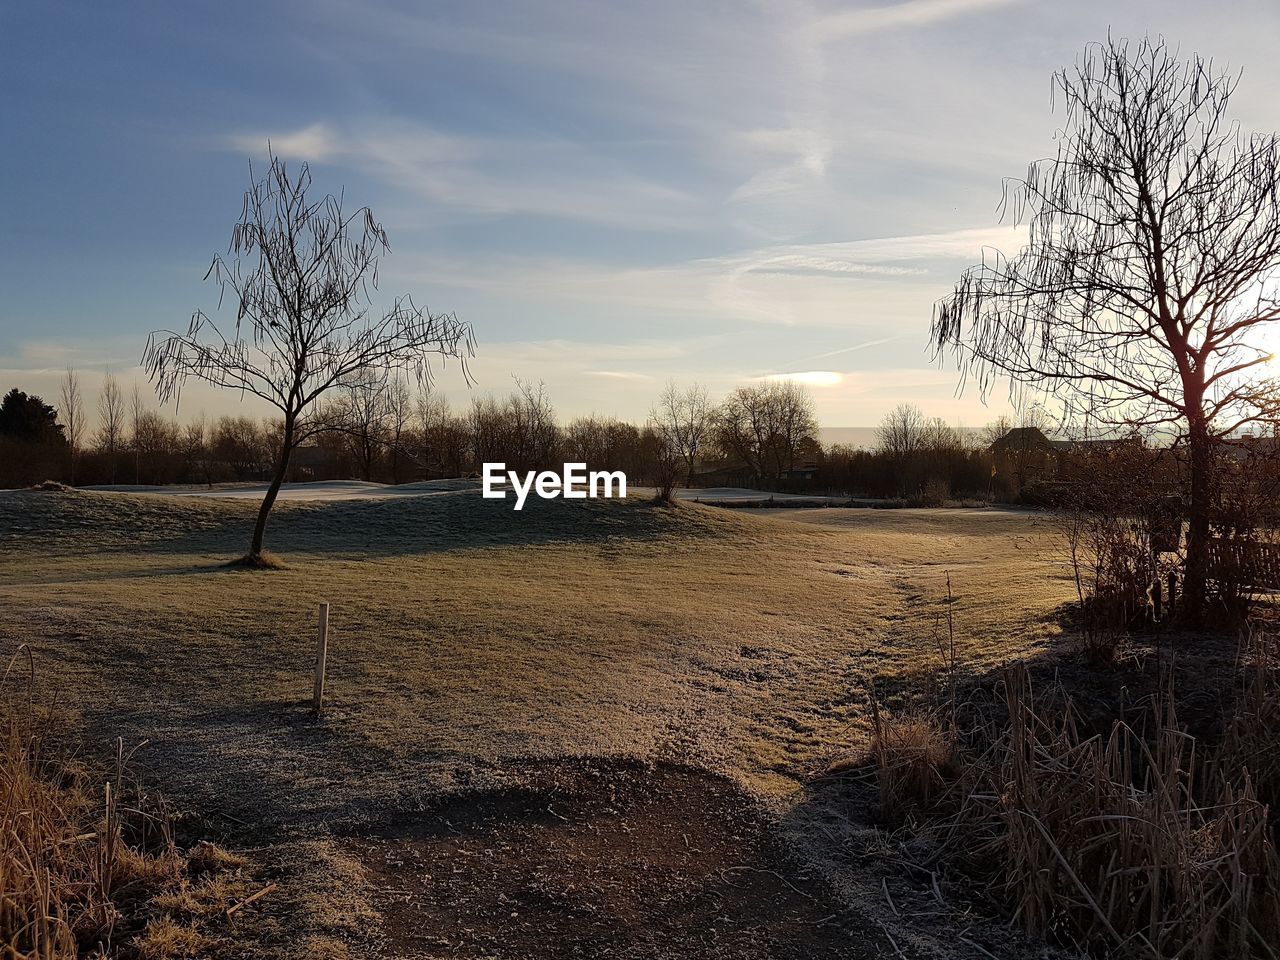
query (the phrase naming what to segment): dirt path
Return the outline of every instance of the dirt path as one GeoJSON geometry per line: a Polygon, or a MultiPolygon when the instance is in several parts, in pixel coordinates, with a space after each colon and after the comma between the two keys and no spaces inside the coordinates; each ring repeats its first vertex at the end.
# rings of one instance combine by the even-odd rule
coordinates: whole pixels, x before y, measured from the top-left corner
{"type": "Polygon", "coordinates": [[[364,867],[373,886],[372,903],[383,915],[383,940],[375,949],[383,957],[537,958],[598,957],[817,960],[879,956],[888,947],[849,927],[815,879],[797,872],[770,840],[748,801],[732,783],[680,765],[612,764],[556,765],[538,772],[539,788],[487,793],[454,800],[427,814],[397,821],[344,842],[364,867]]]}

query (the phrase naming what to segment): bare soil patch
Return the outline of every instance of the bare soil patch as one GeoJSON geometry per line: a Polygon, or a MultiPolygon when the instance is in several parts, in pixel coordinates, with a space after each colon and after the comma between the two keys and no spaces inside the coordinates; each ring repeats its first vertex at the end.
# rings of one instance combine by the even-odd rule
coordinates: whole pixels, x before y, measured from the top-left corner
{"type": "Polygon", "coordinates": [[[452,800],[426,814],[410,816],[345,842],[368,871],[374,907],[383,914],[382,956],[487,958],[616,957],[639,958],[839,958],[879,956],[876,946],[846,924],[820,883],[788,862],[737,787],[725,779],[675,764],[582,763],[553,765],[539,771],[537,788],[482,793],[452,800]]]}

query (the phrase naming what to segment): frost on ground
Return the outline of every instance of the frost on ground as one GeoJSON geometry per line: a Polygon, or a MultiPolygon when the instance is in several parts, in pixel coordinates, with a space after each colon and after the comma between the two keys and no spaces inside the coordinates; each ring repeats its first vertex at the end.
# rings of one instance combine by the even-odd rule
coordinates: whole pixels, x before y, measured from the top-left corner
{"type": "MultiPolygon", "coordinates": [[[[1051,614],[1071,595],[1047,521],[1033,514],[995,511],[823,510],[743,513],[694,504],[660,508],[646,501],[531,501],[520,514],[464,490],[433,495],[284,502],[268,526],[268,546],[289,563],[283,571],[226,569],[247,541],[254,500],[77,492],[0,494],[0,634],[8,647],[29,643],[37,665],[39,694],[77,707],[89,749],[106,752],[116,736],[151,742],[140,755],[151,782],[231,844],[290,844],[311,860],[292,864],[296,895],[314,873],[356,877],[332,895],[358,899],[379,920],[325,935],[319,906],[280,919],[360,957],[395,939],[395,911],[377,898],[369,861],[333,839],[372,836],[404,817],[512,789],[546,790],[545,771],[584,764],[657,762],[702,772],[735,789],[785,858],[756,860],[855,927],[868,951],[892,952],[888,937],[910,956],[958,956],[955,917],[933,902],[909,922],[898,916],[913,891],[891,892],[902,871],[875,857],[876,835],[856,821],[860,796],[815,785],[812,775],[866,745],[870,680],[888,688],[917,682],[943,612],[948,572],[953,583],[962,661],[975,672],[1050,649],[1059,631],[1051,614]],[[330,602],[329,706],[319,720],[308,712],[317,602],[330,602]]],[[[697,809],[695,793],[682,802],[679,778],[664,783],[674,805],[697,809]]],[[[986,939],[989,952],[1015,949],[986,939]]]]}

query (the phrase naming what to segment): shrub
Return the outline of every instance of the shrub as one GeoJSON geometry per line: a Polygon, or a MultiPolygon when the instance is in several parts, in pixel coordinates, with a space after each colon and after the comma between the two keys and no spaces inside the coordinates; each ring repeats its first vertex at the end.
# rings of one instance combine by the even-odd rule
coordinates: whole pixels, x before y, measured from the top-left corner
{"type": "Polygon", "coordinates": [[[955,740],[930,713],[923,712],[911,713],[898,717],[888,716],[873,699],[873,735],[869,753],[876,766],[882,817],[898,822],[929,806],[944,791],[955,764],[955,740]]]}
{"type": "Polygon", "coordinates": [[[998,892],[1021,923],[1037,934],[1054,933],[1098,950],[1155,958],[1264,957],[1280,935],[1280,866],[1266,804],[1260,800],[1245,764],[1253,761],[1246,737],[1239,748],[1210,755],[1179,728],[1171,698],[1154,707],[1145,735],[1118,721],[1105,736],[1091,734],[1078,722],[1070,702],[1051,716],[1037,710],[1025,667],[1008,668],[1004,681],[1008,721],[983,752],[969,756],[948,798],[950,811],[931,824],[943,854],[998,892]]]}

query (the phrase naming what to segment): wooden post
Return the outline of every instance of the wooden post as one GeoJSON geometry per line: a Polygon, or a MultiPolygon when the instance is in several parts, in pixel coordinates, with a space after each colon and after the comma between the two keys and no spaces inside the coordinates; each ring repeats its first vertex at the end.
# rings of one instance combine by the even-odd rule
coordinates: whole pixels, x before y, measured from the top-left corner
{"type": "Polygon", "coordinates": [[[324,693],[327,652],[329,603],[319,603],[319,621],[318,642],[315,669],[313,700],[313,709],[318,713],[322,710],[324,693]]]}
{"type": "Polygon", "coordinates": [[[1158,623],[1163,619],[1162,590],[1161,580],[1157,577],[1152,584],[1151,595],[1154,621],[1158,623]]]}
{"type": "Polygon", "coordinates": [[[1169,614],[1171,618],[1175,615],[1176,608],[1177,575],[1175,570],[1170,570],[1167,577],[1168,587],[1168,604],[1169,614]]]}

